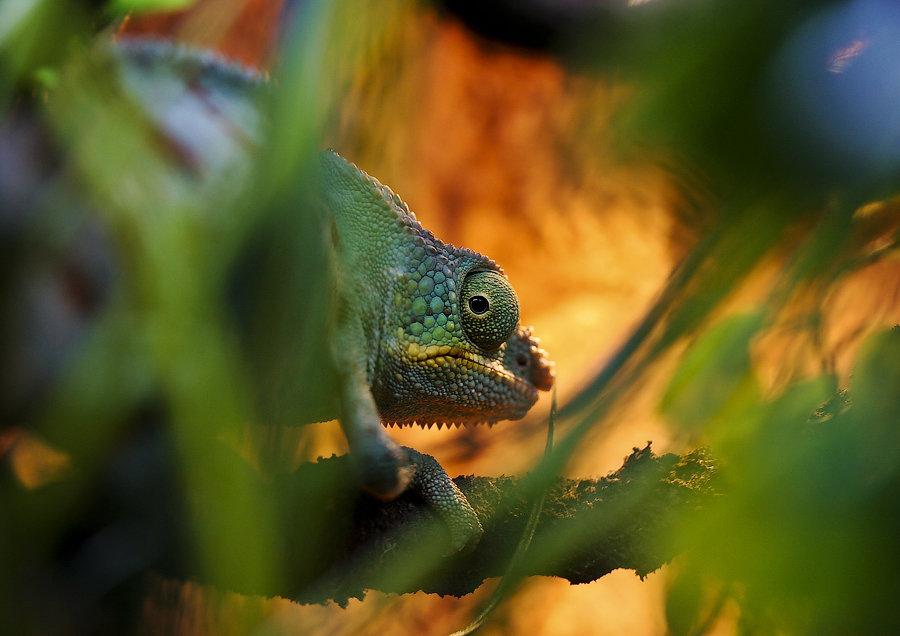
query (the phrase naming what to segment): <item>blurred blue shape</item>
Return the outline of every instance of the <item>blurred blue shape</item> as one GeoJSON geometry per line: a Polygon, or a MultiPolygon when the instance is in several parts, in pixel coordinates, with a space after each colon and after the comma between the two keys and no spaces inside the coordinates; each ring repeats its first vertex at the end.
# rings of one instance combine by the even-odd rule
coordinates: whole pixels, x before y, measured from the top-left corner
{"type": "Polygon", "coordinates": [[[900,170],[900,3],[893,0],[854,0],[820,11],[797,28],[774,58],[763,89],[766,99],[766,120],[778,147],[788,162],[800,162],[793,167],[831,179],[866,181],[896,175],[900,170]]]}

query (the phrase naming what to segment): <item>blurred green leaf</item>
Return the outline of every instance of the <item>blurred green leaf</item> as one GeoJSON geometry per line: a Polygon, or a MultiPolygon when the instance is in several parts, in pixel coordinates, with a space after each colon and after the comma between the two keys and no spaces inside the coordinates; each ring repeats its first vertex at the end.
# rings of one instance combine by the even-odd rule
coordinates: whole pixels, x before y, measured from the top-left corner
{"type": "Polygon", "coordinates": [[[689,636],[700,622],[703,606],[704,588],[696,570],[682,570],[670,580],[666,596],[666,623],[670,633],[674,636],[689,636]]]}
{"type": "Polygon", "coordinates": [[[899,431],[895,423],[900,422],[900,326],[892,329],[878,332],[867,339],[859,355],[851,384],[851,392],[854,408],[861,418],[868,420],[872,428],[899,431]]]}
{"type": "MultiPolygon", "coordinates": [[[[859,477],[874,480],[873,485],[900,474],[900,326],[890,330],[878,332],[868,338],[861,349],[851,382],[850,392],[852,408],[849,414],[855,427],[856,450],[849,459],[859,463],[859,477]]],[[[848,447],[849,454],[853,447],[848,447]]]]}
{"type": "Polygon", "coordinates": [[[31,15],[41,3],[41,0],[7,0],[0,5],[0,51],[8,44],[7,38],[21,27],[23,22],[27,21],[31,15]]]}
{"type": "Polygon", "coordinates": [[[678,368],[674,373],[660,405],[663,414],[678,427],[684,430],[697,432],[723,412],[740,408],[757,399],[759,392],[751,370],[749,346],[751,339],[758,333],[763,321],[763,313],[757,312],[727,318],[705,332],[689,349],[678,368]]]}
{"type": "Polygon", "coordinates": [[[36,72],[41,68],[54,69],[61,65],[67,51],[88,35],[87,21],[84,8],[72,0],[5,0],[0,5],[0,99],[5,98],[4,94],[31,80],[42,78],[36,72]]]}
{"type": "Polygon", "coordinates": [[[44,89],[53,89],[59,84],[60,78],[58,69],[50,67],[44,66],[35,70],[33,75],[36,82],[44,89]]]}
{"type": "Polygon", "coordinates": [[[185,9],[196,3],[198,0],[109,0],[108,9],[115,13],[123,13],[131,11],[139,12],[162,11],[171,11],[185,9]]]}

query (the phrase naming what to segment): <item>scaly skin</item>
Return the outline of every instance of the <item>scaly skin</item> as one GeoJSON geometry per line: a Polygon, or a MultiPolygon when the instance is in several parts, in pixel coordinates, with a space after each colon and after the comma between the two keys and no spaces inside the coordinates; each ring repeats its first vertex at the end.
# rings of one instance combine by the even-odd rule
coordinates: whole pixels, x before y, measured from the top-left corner
{"type": "MultiPolygon", "coordinates": [[[[552,366],[528,328],[519,327],[518,298],[503,273],[493,261],[475,252],[442,243],[418,223],[414,215],[392,191],[330,150],[321,154],[320,197],[334,221],[332,241],[335,251],[337,298],[330,355],[337,386],[339,418],[363,487],[377,496],[390,499],[413,486],[447,522],[455,550],[475,546],[482,532],[478,519],[463,495],[433,457],[399,446],[388,437],[381,424],[446,424],[469,425],[523,417],[537,399],[538,390],[549,390],[553,381],[552,366]]],[[[230,156],[244,154],[260,135],[254,96],[262,87],[261,78],[212,56],[159,42],[120,41],[116,46],[123,84],[139,100],[187,169],[206,177],[215,172],[235,174],[230,156]]]]}
{"type": "Polygon", "coordinates": [[[519,327],[518,298],[501,270],[493,261],[473,251],[444,244],[419,224],[412,212],[393,192],[332,151],[322,152],[322,200],[335,219],[341,306],[351,309],[337,325],[335,360],[341,379],[341,421],[368,490],[389,499],[413,485],[447,521],[455,548],[472,547],[481,535],[481,527],[466,499],[432,457],[399,447],[376,425],[380,422],[399,424],[452,423],[466,425],[523,417],[537,399],[538,390],[549,390],[553,381],[552,367],[528,328],[519,327]]]}

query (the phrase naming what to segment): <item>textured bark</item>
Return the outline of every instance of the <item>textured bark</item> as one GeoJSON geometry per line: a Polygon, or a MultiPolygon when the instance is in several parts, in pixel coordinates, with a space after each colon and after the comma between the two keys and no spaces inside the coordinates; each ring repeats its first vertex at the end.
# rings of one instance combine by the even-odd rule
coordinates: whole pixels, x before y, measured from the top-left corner
{"type": "MultiPolygon", "coordinates": [[[[342,491],[352,487],[344,457],[312,463],[274,483],[288,516],[285,523],[290,532],[285,544],[296,549],[285,554],[286,577],[283,589],[261,591],[309,602],[360,597],[367,588],[396,593],[422,591],[460,597],[476,589],[486,578],[504,575],[531,510],[534,489],[529,478],[461,476],[455,480],[483,521],[486,534],[473,552],[445,555],[449,536],[426,505],[412,493],[390,502],[380,502],[364,495],[349,498],[349,508],[341,508],[342,491]],[[316,545],[312,555],[304,547],[316,545]],[[323,526],[322,519],[332,520],[323,526]]],[[[518,574],[559,576],[573,583],[590,582],[617,568],[631,569],[642,576],[660,567],[679,551],[668,531],[680,516],[698,511],[706,498],[715,495],[715,465],[702,449],[680,457],[674,455],[654,456],[648,447],[634,450],[619,470],[600,480],[555,479],[550,483],[531,547],[520,564],[518,574]]]]}

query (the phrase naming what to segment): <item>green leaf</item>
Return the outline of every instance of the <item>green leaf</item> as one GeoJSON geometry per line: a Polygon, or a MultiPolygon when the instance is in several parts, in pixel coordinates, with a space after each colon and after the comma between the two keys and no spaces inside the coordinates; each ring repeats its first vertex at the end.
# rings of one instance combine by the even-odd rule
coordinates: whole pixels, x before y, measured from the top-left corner
{"type": "Polygon", "coordinates": [[[897,425],[900,420],[900,349],[900,327],[895,327],[891,330],[879,332],[870,337],[863,345],[852,377],[850,394],[853,407],[851,412],[858,434],[858,448],[854,458],[869,474],[870,478],[885,479],[897,474],[900,467],[900,432],[897,425]]]}
{"type": "Polygon", "coordinates": [[[34,71],[33,78],[38,85],[45,89],[54,89],[59,83],[60,77],[59,70],[56,68],[48,66],[41,66],[34,71]]]}
{"type": "Polygon", "coordinates": [[[704,587],[696,569],[692,568],[678,572],[671,578],[665,601],[665,609],[666,621],[669,632],[672,636],[688,636],[696,632],[696,627],[700,624],[704,598],[704,587]]]}
{"type": "Polygon", "coordinates": [[[109,5],[109,11],[116,13],[125,13],[131,11],[139,12],[162,11],[173,11],[187,8],[196,3],[196,0],[110,0],[109,5]]]}
{"type": "Polygon", "coordinates": [[[878,420],[891,429],[895,429],[900,416],[900,345],[900,328],[896,327],[892,330],[879,332],[868,338],[862,349],[854,373],[851,385],[852,400],[855,408],[868,417],[878,420]]]}
{"type": "Polygon", "coordinates": [[[662,413],[678,426],[687,430],[700,430],[720,414],[734,400],[744,404],[749,396],[755,397],[758,393],[750,365],[749,343],[762,324],[762,313],[754,313],[730,317],[713,327],[690,347],[681,364],[674,374],[660,405],[662,413]]]}

